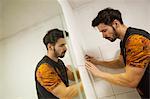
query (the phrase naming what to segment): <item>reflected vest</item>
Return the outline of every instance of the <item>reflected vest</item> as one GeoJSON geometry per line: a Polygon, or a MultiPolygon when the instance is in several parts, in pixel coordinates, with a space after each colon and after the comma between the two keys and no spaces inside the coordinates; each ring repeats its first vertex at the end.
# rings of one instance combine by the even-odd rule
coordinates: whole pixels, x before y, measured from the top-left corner
{"type": "MultiPolygon", "coordinates": [[[[121,53],[122,53],[125,65],[126,65],[126,52],[125,43],[129,36],[135,34],[141,35],[149,39],[150,41],[150,34],[147,32],[143,30],[129,27],[127,30],[125,35],[123,41],[120,42],[121,53]]],[[[150,78],[150,62],[147,67],[141,80],[139,83],[137,88],[141,90],[144,95],[141,97],[145,98],[149,98],[150,90],[149,92],[150,88],[149,84],[150,78]]]]}
{"type": "Polygon", "coordinates": [[[58,75],[66,86],[67,88],[69,85],[69,83],[67,74],[67,70],[63,62],[62,60],[61,62],[60,58],[57,63],[51,59],[47,56],[44,56],[43,58],[38,64],[35,71],[35,75],[36,87],[38,98],[39,99],[60,99],[58,98],[51,93],[49,92],[42,86],[41,85],[37,80],[36,76],[36,72],[40,65],[44,63],[48,63],[50,67],[51,66],[52,66],[58,75]]]}

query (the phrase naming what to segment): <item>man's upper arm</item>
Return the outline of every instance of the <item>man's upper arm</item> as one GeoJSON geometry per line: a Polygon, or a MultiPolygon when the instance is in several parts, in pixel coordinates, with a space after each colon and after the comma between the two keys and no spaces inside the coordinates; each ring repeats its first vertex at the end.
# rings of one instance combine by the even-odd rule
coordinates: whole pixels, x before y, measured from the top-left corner
{"type": "Polygon", "coordinates": [[[127,72],[123,73],[124,78],[124,80],[125,78],[128,83],[128,87],[136,88],[142,77],[144,73],[145,69],[136,67],[131,67],[133,66],[126,65],[125,70],[127,72]]]}
{"type": "Polygon", "coordinates": [[[137,86],[141,79],[144,73],[146,68],[148,65],[150,61],[150,40],[149,40],[144,37],[137,35],[136,35],[129,37],[129,38],[126,43],[127,43],[126,46],[126,73],[128,78],[129,76],[129,80],[134,80],[131,82],[135,83],[131,85],[136,86],[137,86]]]}
{"type": "Polygon", "coordinates": [[[65,86],[63,82],[60,83],[60,84],[51,91],[54,95],[60,98],[66,97],[66,93],[68,92],[65,91],[67,87],[65,86]]]}
{"type": "Polygon", "coordinates": [[[120,67],[124,67],[125,66],[122,54],[120,52],[120,54],[118,58],[118,64],[119,62],[120,67]]]}
{"type": "Polygon", "coordinates": [[[139,35],[135,35],[130,37],[129,38],[126,43],[126,57],[127,55],[126,60],[126,64],[133,67],[145,68],[150,62],[150,40],[145,38],[145,37],[139,35]]]}
{"type": "Polygon", "coordinates": [[[38,69],[36,73],[36,76],[39,83],[48,91],[54,95],[59,98],[65,98],[67,97],[69,99],[74,96],[77,95],[78,91],[76,87],[78,86],[76,84],[71,86],[67,87],[65,85],[59,77],[53,68],[52,68],[47,64],[42,64],[38,69]]]}
{"type": "Polygon", "coordinates": [[[68,69],[67,72],[67,73],[69,80],[75,81],[73,80],[75,80],[74,77],[73,72],[68,69]]]}
{"type": "MultiPolygon", "coordinates": [[[[42,64],[38,69],[36,73],[36,76],[38,81],[47,91],[52,92],[53,90],[54,89],[61,84],[61,86],[63,82],[61,80],[57,74],[52,67],[51,67],[47,64],[42,64]]],[[[59,96],[57,94],[54,95],[59,96]]]]}
{"type": "MultiPolygon", "coordinates": [[[[73,72],[71,70],[71,66],[69,65],[67,65],[66,69],[67,67],[67,73],[69,80],[75,81],[75,78],[73,72]]],[[[80,79],[80,75],[78,70],[76,68],[75,71],[78,79],[80,79]]]]}

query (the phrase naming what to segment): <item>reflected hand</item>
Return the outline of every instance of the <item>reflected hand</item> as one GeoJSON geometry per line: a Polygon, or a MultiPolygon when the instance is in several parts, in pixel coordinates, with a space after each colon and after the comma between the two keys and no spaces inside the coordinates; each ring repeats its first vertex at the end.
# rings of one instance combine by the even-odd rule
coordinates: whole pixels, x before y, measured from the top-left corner
{"type": "Polygon", "coordinates": [[[71,65],[66,65],[67,68],[71,71],[72,71],[71,65]]]}
{"type": "Polygon", "coordinates": [[[94,64],[94,65],[98,65],[98,60],[97,60],[93,57],[86,54],[85,56],[85,60],[86,60],[94,64]]]}
{"type": "Polygon", "coordinates": [[[96,76],[98,76],[101,72],[95,65],[88,61],[85,61],[85,65],[87,70],[91,71],[92,74],[96,76]]]}

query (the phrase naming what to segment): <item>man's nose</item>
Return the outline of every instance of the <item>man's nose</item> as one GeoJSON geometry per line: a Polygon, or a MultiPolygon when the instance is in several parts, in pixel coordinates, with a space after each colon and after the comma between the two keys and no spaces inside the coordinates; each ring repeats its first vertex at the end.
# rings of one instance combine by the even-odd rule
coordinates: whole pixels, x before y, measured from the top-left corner
{"type": "Polygon", "coordinates": [[[104,39],[105,38],[107,37],[106,33],[103,32],[102,34],[104,39]]]}
{"type": "Polygon", "coordinates": [[[64,50],[67,50],[67,48],[68,47],[64,46],[64,50]]]}

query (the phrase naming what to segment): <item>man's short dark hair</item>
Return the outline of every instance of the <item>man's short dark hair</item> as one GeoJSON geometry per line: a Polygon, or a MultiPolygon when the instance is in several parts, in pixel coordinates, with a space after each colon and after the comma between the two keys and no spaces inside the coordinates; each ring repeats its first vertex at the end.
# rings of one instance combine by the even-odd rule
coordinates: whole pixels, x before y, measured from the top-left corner
{"type": "Polygon", "coordinates": [[[110,8],[106,8],[102,10],[101,10],[96,17],[92,22],[92,26],[95,27],[99,25],[101,23],[103,23],[107,25],[111,25],[112,23],[115,19],[119,21],[120,21],[121,24],[123,24],[122,17],[121,16],[121,12],[118,10],[110,8]]]}
{"type": "Polygon", "coordinates": [[[68,32],[62,30],[60,30],[56,28],[55,29],[52,29],[48,31],[47,34],[44,36],[44,38],[43,38],[43,42],[48,50],[47,46],[49,42],[50,44],[54,44],[54,46],[59,38],[64,38],[65,36],[64,36],[64,33],[65,33],[66,37],[68,37],[69,35],[68,32]],[[63,33],[64,32],[64,33],[63,33]]]}

